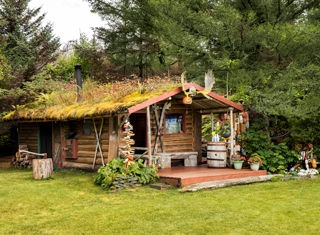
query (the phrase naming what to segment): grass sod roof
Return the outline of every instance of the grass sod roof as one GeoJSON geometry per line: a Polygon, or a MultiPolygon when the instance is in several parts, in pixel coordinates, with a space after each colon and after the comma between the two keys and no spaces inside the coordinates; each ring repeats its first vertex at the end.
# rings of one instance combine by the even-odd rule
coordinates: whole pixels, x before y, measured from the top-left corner
{"type": "Polygon", "coordinates": [[[162,78],[158,78],[146,80],[141,84],[136,81],[127,80],[122,82],[117,82],[105,84],[99,84],[93,81],[84,81],[81,97],[81,101],[77,103],[77,85],[70,81],[70,83],[58,81],[52,85],[53,92],[49,94],[40,93],[35,99],[35,101],[22,106],[18,106],[16,110],[10,113],[3,118],[4,121],[27,120],[58,120],[81,119],[85,117],[105,115],[114,113],[125,112],[129,108],[182,86],[176,79],[162,78]]]}

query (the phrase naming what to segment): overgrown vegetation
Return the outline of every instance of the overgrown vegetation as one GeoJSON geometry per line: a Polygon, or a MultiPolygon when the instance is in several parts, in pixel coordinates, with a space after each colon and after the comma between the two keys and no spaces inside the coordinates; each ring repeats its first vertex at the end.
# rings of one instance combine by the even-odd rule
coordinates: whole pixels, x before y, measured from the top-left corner
{"type": "Polygon", "coordinates": [[[54,80],[51,78],[41,81],[37,80],[32,86],[44,86],[47,92],[51,90],[51,93],[40,93],[35,99],[35,101],[26,105],[16,107],[17,110],[5,116],[3,120],[24,119],[49,119],[64,120],[70,118],[74,118],[79,119],[86,116],[111,113],[122,110],[153,98],[163,93],[174,89],[180,86],[179,82],[175,79],[166,77],[164,78],[156,77],[152,79],[148,79],[141,83],[135,79],[131,80],[127,79],[122,81],[111,82],[107,84],[101,84],[90,79],[85,79],[83,83],[83,87],[81,95],[81,102],[77,103],[77,86],[74,78],[68,82],[62,80],[54,80]]]}
{"type": "Polygon", "coordinates": [[[142,159],[135,161],[128,165],[128,168],[125,168],[125,164],[124,159],[117,158],[107,163],[105,167],[101,167],[98,171],[98,176],[95,178],[94,183],[101,186],[106,189],[109,189],[113,182],[114,182],[115,178],[123,176],[124,177],[137,177],[142,184],[147,184],[158,177],[156,173],[157,172],[157,168],[155,165],[144,167],[142,159]]]}

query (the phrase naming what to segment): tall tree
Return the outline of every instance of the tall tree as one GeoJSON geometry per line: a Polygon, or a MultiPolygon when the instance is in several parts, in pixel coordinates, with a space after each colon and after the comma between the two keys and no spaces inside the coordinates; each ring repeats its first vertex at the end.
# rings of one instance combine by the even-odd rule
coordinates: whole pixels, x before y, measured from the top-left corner
{"type": "Polygon", "coordinates": [[[44,14],[39,15],[41,7],[33,9],[28,8],[29,0],[2,0],[0,3],[0,16],[7,24],[0,26],[0,30],[1,36],[6,36],[6,42],[3,49],[3,52],[17,74],[20,74],[23,80],[29,80],[29,78],[41,71],[45,65],[56,60],[57,55],[56,50],[60,47],[59,38],[55,37],[52,32],[53,31],[52,24],[43,25],[44,14]]]}
{"type": "Polygon", "coordinates": [[[216,87],[224,88],[229,77],[229,87],[240,95],[250,97],[249,101],[260,111],[268,115],[273,114],[302,119],[320,116],[320,104],[313,102],[320,98],[320,94],[317,89],[319,85],[320,66],[319,61],[320,48],[319,33],[319,0],[313,0],[267,0],[263,1],[257,0],[232,0],[216,1],[194,0],[150,0],[150,4],[157,9],[157,14],[153,19],[155,30],[162,35],[163,40],[175,46],[177,54],[185,58],[185,65],[190,77],[197,79],[197,75],[209,68],[213,69],[218,81],[216,87]]]}
{"type": "Polygon", "coordinates": [[[154,69],[166,69],[167,64],[164,55],[164,51],[158,39],[154,33],[152,21],[154,10],[147,0],[88,0],[93,10],[92,11],[100,15],[106,22],[107,26],[96,29],[98,39],[103,41],[106,53],[113,64],[119,68],[124,75],[128,75],[133,72],[137,71],[140,78],[148,71],[154,69]]]}

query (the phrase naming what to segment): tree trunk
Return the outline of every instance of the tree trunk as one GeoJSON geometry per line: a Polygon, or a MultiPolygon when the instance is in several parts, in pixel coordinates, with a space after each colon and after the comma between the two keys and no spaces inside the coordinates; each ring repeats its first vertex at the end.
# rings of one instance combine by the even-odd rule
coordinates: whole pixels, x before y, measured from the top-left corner
{"type": "Polygon", "coordinates": [[[33,178],[36,179],[44,179],[54,175],[53,172],[53,165],[51,157],[46,159],[33,159],[33,178]]]}

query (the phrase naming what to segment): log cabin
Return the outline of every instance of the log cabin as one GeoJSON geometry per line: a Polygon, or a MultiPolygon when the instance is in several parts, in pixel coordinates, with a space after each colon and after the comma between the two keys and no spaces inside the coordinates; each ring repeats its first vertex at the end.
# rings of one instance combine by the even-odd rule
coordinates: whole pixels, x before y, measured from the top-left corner
{"type": "MultiPolygon", "coordinates": [[[[171,159],[184,159],[185,166],[194,166],[200,163],[202,156],[201,152],[202,148],[201,138],[202,124],[202,115],[214,113],[229,113],[231,117],[236,113],[242,111],[242,106],[211,92],[207,93],[212,99],[207,98],[200,92],[193,96],[191,104],[182,103],[185,96],[184,90],[192,89],[198,91],[204,91],[203,87],[193,83],[188,83],[183,89],[181,85],[171,89],[143,94],[139,94],[140,98],[137,102],[135,96],[129,95],[115,102],[115,100],[103,101],[103,105],[109,109],[102,109],[102,102],[90,106],[86,105],[84,112],[84,105],[78,102],[67,107],[60,107],[60,115],[55,115],[49,107],[38,109],[28,105],[5,116],[3,120],[7,122],[18,122],[19,145],[27,145],[30,151],[38,153],[47,153],[48,158],[52,158],[54,167],[75,168],[86,170],[96,170],[120,155],[119,148],[124,145],[123,123],[128,120],[133,127],[135,155],[140,155],[147,150],[146,156],[150,163],[155,156],[159,156],[166,168],[171,166],[171,159]]],[[[234,128],[231,129],[231,156],[233,153],[233,145],[234,128]]],[[[235,126],[231,118],[231,127],[235,126]]]]}

